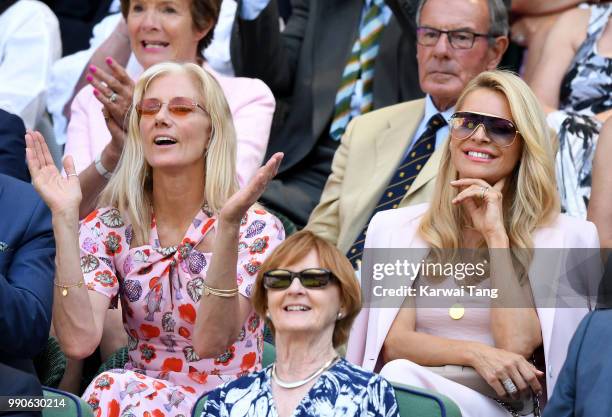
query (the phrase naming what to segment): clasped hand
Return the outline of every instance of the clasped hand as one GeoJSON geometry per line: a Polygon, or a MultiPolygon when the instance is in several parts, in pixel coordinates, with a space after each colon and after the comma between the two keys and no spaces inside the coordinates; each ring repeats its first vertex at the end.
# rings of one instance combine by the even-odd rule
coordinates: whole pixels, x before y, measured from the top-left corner
{"type": "Polygon", "coordinates": [[[507,238],[503,217],[503,196],[502,192],[506,179],[502,179],[492,186],[482,179],[475,179],[465,178],[450,182],[451,186],[458,188],[460,192],[451,202],[456,205],[461,204],[466,210],[472,222],[473,227],[482,234],[489,245],[496,238],[507,238]]]}

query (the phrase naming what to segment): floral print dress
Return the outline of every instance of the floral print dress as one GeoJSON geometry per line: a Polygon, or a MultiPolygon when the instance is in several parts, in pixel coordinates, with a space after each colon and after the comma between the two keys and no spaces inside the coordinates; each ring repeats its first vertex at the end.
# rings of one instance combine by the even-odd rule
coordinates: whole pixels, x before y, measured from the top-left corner
{"type": "MultiPolygon", "coordinates": [[[[293,412],[292,417],[399,417],[399,411],[393,388],[388,382],[379,375],[364,370],[341,359],[321,375],[293,412]]],[[[208,395],[201,417],[278,417],[271,390],[271,365],[266,369],[231,382],[220,387],[208,395]]]]}
{"type": "MultiPolygon", "coordinates": [[[[238,340],[221,355],[213,359],[200,359],[194,351],[192,340],[197,311],[212,254],[200,252],[195,248],[216,225],[216,218],[204,208],[196,216],[180,245],[173,247],[161,247],[153,217],[149,244],[131,248],[132,229],[122,218],[116,208],[99,208],[82,221],[79,234],[81,254],[81,266],[88,289],[103,294],[111,299],[111,306],[121,300],[124,326],[128,336],[129,360],[124,369],[117,369],[105,372],[94,379],[82,397],[93,407],[95,417],[167,417],[190,416],[192,407],[200,396],[222,384],[260,368],[263,349],[263,320],[252,310],[242,328],[238,340]]],[[[279,220],[262,209],[248,211],[241,222],[237,274],[236,278],[240,295],[250,297],[258,269],[266,257],[284,238],[284,230],[279,220]]]]}
{"type": "Polygon", "coordinates": [[[550,113],[547,118],[548,123],[557,133],[559,141],[559,150],[556,160],[556,169],[561,201],[562,211],[572,216],[585,219],[590,198],[592,165],[599,134],[602,124],[594,115],[612,109],[612,58],[600,55],[597,49],[597,43],[604,32],[612,13],[612,3],[588,6],[591,13],[586,38],[579,48],[562,82],[560,96],[560,110],[550,113]]]}

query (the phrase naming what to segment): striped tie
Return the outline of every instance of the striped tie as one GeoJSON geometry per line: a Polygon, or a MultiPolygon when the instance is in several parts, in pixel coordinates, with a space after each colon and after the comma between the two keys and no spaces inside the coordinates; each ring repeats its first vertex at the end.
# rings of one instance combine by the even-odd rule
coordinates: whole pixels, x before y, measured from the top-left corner
{"type": "Polygon", "coordinates": [[[372,88],[373,80],[375,59],[378,53],[380,36],[385,25],[383,12],[384,0],[372,0],[360,27],[359,35],[354,44],[348,61],[343,73],[341,84],[336,96],[334,114],[330,130],[331,137],[335,140],[340,140],[351,118],[351,99],[354,93],[357,80],[361,79],[363,84],[361,101],[359,113],[363,114],[373,109],[373,102],[372,88]]]}
{"type": "Polygon", "coordinates": [[[421,170],[435,150],[436,134],[439,129],[447,123],[441,114],[437,113],[429,119],[426,129],[415,142],[410,151],[401,162],[379,200],[366,224],[347,253],[347,256],[356,269],[361,260],[365,243],[366,233],[370,221],[375,214],[380,211],[397,208],[421,170]]]}

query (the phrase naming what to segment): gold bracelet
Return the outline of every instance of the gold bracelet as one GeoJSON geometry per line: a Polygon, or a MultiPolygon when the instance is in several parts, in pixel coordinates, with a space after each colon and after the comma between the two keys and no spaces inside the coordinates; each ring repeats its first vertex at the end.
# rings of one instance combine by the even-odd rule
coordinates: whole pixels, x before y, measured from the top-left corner
{"type": "Polygon", "coordinates": [[[213,295],[224,298],[229,298],[233,297],[238,294],[238,287],[236,287],[232,289],[219,289],[210,287],[204,283],[203,286],[203,294],[208,296],[209,295],[213,295]]]}
{"type": "Polygon", "coordinates": [[[85,281],[81,281],[77,283],[73,284],[62,284],[55,281],[54,280],[54,285],[57,287],[62,289],[61,292],[62,296],[65,297],[68,295],[68,290],[71,288],[77,287],[79,288],[83,286],[85,281]]]}

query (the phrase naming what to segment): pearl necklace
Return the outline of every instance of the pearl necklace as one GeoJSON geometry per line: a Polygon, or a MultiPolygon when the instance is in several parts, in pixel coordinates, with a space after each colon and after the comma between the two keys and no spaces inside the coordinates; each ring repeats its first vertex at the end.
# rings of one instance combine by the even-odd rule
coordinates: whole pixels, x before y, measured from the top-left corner
{"type": "Polygon", "coordinates": [[[276,384],[283,388],[287,389],[291,389],[299,387],[304,385],[313,380],[331,366],[333,362],[335,362],[338,357],[339,356],[335,356],[327,362],[320,368],[313,373],[305,379],[293,382],[285,382],[281,380],[278,376],[276,372],[276,363],[273,364],[272,369],[272,377],[276,384]]]}

